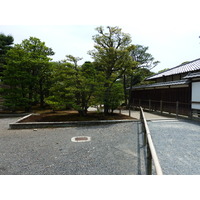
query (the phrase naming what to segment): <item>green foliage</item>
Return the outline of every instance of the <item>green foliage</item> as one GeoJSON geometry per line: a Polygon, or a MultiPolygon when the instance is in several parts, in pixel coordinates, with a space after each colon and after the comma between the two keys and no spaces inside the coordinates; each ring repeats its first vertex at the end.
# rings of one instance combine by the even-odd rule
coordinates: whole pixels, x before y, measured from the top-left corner
{"type": "Polygon", "coordinates": [[[171,68],[165,68],[157,72],[160,73],[165,72],[166,71],[170,69],[171,68]]]}
{"type": "Polygon", "coordinates": [[[12,48],[12,46],[14,39],[11,35],[6,36],[6,35],[1,33],[0,36],[0,77],[1,75],[1,74],[4,68],[4,66],[6,63],[6,54],[8,50],[12,48]]]}
{"type": "Polygon", "coordinates": [[[117,83],[114,83],[112,88],[111,89],[110,94],[108,100],[109,104],[109,108],[111,109],[112,113],[114,109],[118,108],[121,104],[123,100],[124,96],[123,95],[123,84],[119,82],[115,82],[117,83]]]}
{"type": "Polygon", "coordinates": [[[136,61],[138,63],[137,67],[150,69],[150,70],[155,67],[160,63],[159,61],[155,61],[153,56],[149,53],[146,51],[148,51],[148,47],[147,47],[140,45],[135,45],[135,48],[131,51],[131,55],[134,61],[136,61]]]}
{"type": "Polygon", "coordinates": [[[131,58],[130,53],[135,47],[131,44],[131,39],[130,35],[122,32],[120,28],[116,27],[111,27],[107,26],[108,32],[105,32],[103,27],[96,27],[98,34],[92,37],[95,43],[94,47],[95,49],[88,52],[94,60],[96,68],[102,80],[100,83],[101,86],[99,90],[102,101],[101,103],[104,104],[104,113],[107,114],[111,108],[109,102],[109,97],[111,94],[112,88],[114,85],[114,83],[124,75],[126,71],[131,70],[137,63],[131,58]]]}
{"type": "Polygon", "coordinates": [[[94,92],[95,85],[96,83],[95,79],[96,73],[95,69],[92,63],[88,62],[84,63],[82,66],[78,66],[77,62],[81,59],[70,55],[66,55],[67,59],[60,63],[59,63],[54,67],[52,76],[53,84],[50,90],[50,96],[44,101],[48,104],[54,109],[59,109],[67,107],[70,107],[78,111],[81,115],[85,115],[87,112],[87,108],[91,105],[92,99],[92,95],[94,92]]]}
{"type": "Polygon", "coordinates": [[[9,86],[5,88],[3,93],[5,101],[4,103],[6,107],[14,111],[15,110],[23,108],[26,110],[30,109],[34,102],[40,101],[42,105],[45,93],[48,89],[48,79],[50,71],[50,65],[48,56],[55,54],[50,48],[46,47],[44,42],[41,42],[38,38],[30,37],[30,39],[22,41],[22,43],[16,45],[11,49],[7,52],[6,57],[7,65],[5,65],[5,70],[4,70],[2,79],[4,84],[9,86]]]}
{"type": "Polygon", "coordinates": [[[128,103],[128,99],[130,99],[131,90],[132,86],[140,84],[148,84],[148,82],[144,82],[145,78],[153,74],[152,73],[150,70],[156,66],[159,62],[160,61],[155,61],[153,56],[149,53],[147,52],[149,48],[141,45],[135,45],[135,48],[131,50],[130,54],[133,60],[137,63],[133,69],[126,72],[123,78],[124,91],[124,95],[125,105],[129,104],[128,103]],[[127,88],[131,88],[130,89],[128,92],[127,88]]]}
{"type": "Polygon", "coordinates": [[[73,73],[71,67],[72,66],[68,63],[56,63],[58,64],[54,64],[54,67],[52,73],[52,83],[53,83],[50,89],[49,90],[50,93],[48,97],[46,99],[45,97],[45,102],[50,105],[53,109],[54,110],[58,109],[62,109],[71,105],[73,102],[74,95],[73,94],[69,92],[69,86],[70,88],[73,84],[72,81],[74,80],[73,73]]]}
{"type": "Polygon", "coordinates": [[[51,106],[51,107],[53,111],[57,110],[64,109],[67,107],[63,106],[63,103],[66,103],[61,101],[63,99],[59,98],[58,99],[58,95],[56,96],[52,96],[54,95],[47,97],[45,100],[46,103],[51,106]]]}
{"type": "Polygon", "coordinates": [[[147,53],[148,47],[144,47],[140,45],[132,45],[130,35],[125,33],[118,27],[113,27],[107,26],[107,33],[102,26],[96,28],[97,34],[93,36],[94,44],[94,50],[88,52],[94,60],[94,63],[86,62],[81,66],[77,64],[82,58],[67,55],[65,60],[58,62],[51,62],[50,56],[55,55],[51,48],[46,47],[45,43],[34,37],[25,40],[11,48],[13,41],[13,37],[0,34],[0,66],[3,62],[4,68],[2,79],[6,87],[0,91],[3,95],[5,100],[4,105],[12,111],[23,108],[28,111],[35,104],[40,103],[42,108],[45,103],[51,106],[53,110],[71,108],[77,110],[81,115],[85,115],[89,106],[94,105],[104,105],[104,113],[106,114],[119,106],[122,102],[124,95],[127,100],[127,92],[126,88],[136,84],[142,83],[146,76],[151,74],[150,69],[158,64],[151,55],[147,53]]]}
{"type": "Polygon", "coordinates": [[[156,73],[150,71],[149,69],[145,68],[138,68],[136,69],[135,70],[133,75],[132,84],[133,85],[139,85],[148,84],[148,82],[144,80],[146,79],[146,78],[156,73]]]}
{"type": "Polygon", "coordinates": [[[29,85],[31,80],[29,80],[30,76],[30,74],[28,70],[27,71],[28,67],[25,61],[25,51],[18,46],[16,46],[9,51],[8,50],[7,57],[7,65],[5,66],[5,70],[4,70],[2,79],[4,84],[8,86],[4,90],[3,95],[5,100],[4,105],[6,107],[13,111],[17,110],[21,107],[26,107],[29,102],[28,98],[26,98],[26,95],[28,88],[27,86],[29,85]]]}

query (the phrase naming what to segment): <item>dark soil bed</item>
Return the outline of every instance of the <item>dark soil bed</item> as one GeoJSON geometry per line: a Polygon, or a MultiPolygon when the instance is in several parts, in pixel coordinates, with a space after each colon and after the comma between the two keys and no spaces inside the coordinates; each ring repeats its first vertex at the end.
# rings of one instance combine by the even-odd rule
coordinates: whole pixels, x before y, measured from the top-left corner
{"type": "Polygon", "coordinates": [[[86,116],[80,117],[81,116],[77,113],[73,111],[67,112],[69,111],[59,111],[61,112],[51,113],[45,113],[38,115],[33,115],[19,122],[55,122],[74,121],[85,121],[104,120],[117,120],[128,119],[132,119],[134,118],[124,115],[115,113],[104,116],[104,114],[103,113],[89,112],[86,116]]]}

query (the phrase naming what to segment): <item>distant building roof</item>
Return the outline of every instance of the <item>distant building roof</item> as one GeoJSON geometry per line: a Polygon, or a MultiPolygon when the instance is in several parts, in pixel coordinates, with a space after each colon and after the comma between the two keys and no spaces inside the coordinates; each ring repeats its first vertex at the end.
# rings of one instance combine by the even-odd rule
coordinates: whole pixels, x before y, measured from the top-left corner
{"type": "Polygon", "coordinates": [[[185,63],[175,67],[167,70],[163,72],[156,74],[145,79],[147,80],[151,80],[163,77],[164,76],[169,76],[183,73],[190,72],[198,70],[200,70],[200,59],[196,59],[196,60],[188,62],[185,63]]]}
{"type": "Polygon", "coordinates": [[[162,82],[146,85],[141,85],[133,87],[132,88],[133,90],[136,89],[153,88],[162,87],[169,86],[184,85],[188,85],[189,81],[190,80],[177,80],[179,81],[174,81],[162,82]]]}

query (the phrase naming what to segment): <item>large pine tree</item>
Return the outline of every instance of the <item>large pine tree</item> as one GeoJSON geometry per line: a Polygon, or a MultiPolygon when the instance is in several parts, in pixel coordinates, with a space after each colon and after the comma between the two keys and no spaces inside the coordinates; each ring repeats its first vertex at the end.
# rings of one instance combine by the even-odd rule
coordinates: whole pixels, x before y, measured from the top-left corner
{"type": "Polygon", "coordinates": [[[6,63],[6,54],[8,50],[12,48],[12,45],[14,41],[14,39],[11,35],[7,35],[7,37],[5,34],[1,33],[0,36],[0,77],[2,74],[2,72],[4,68],[4,66],[6,63]]]}
{"type": "Polygon", "coordinates": [[[123,33],[119,27],[113,27],[107,26],[108,32],[105,32],[103,27],[96,27],[98,34],[94,35],[93,39],[95,43],[94,50],[89,52],[89,53],[93,58],[98,70],[102,72],[102,76],[104,77],[103,86],[102,90],[103,94],[104,114],[108,114],[110,109],[112,109],[110,106],[109,98],[112,92],[112,88],[118,79],[122,78],[126,71],[131,69],[137,63],[131,58],[130,53],[134,48],[134,45],[131,44],[131,38],[129,34],[123,33]]]}
{"type": "Polygon", "coordinates": [[[6,107],[13,111],[24,108],[27,111],[29,111],[34,102],[40,102],[41,105],[43,105],[45,95],[45,91],[48,90],[48,84],[47,84],[49,76],[50,70],[50,60],[49,56],[53,55],[54,53],[51,48],[46,47],[44,42],[41,42],[38,38],[30,37],[29,39],[23,40],[21,44],[18,44],[8,51],[6,55],[6,65],[4,66],[5,70],[3,71],[3,75],[2,79],[4,84],[8,86],[8,87],[4,89],[3,93],[5,101],[4,103],[6,107]]]}
{"type": "Polygon", "coordinates": [[[78,61],[82,60],[78,57],[75,57],[71,55],[66,55],[67,59],[62,62],[63,63],[58,63],[54,66],[52,75],[52,79],[53,83],[50,89],[50,96],[46,99],[46,103],[50,105],[53,109],[68,108],[72,108],[78,111],[81,116],[86,115],[88,107],[92,104],[93,96],[97,82],[96,81],[96,70],[91,62],[85,62],[82,66],[78,65],[78,61]]]}

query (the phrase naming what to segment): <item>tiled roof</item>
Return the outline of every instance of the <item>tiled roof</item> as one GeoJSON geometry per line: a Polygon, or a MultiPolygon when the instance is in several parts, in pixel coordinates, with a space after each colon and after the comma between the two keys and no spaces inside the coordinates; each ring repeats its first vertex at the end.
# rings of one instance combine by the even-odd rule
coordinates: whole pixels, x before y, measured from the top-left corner
{"type": "Polygon", "coordinates": [[[133,90],[136,89],[153,88],[160,87],[168,86],[183,85],[188,85],[189,81],[187,80],[177,80],[179,81],[175,81],[161,82],[148,85],[144,85],[136,86],[132,88],[133,90]]]}
{"type": "Polygon", "coordinates": [[[195,70],[200,70],[200,59],[196,59],[196,60],[182,64],[173,68],[169,69],[165,71],[154,75],[147,78],[146,80],[151,80],[163,77],[164,76],[169,76],[173,75],[180,74],[188,72],[197,71],[195,70]]]}
{"type": "Polygon", "coordinates": [[[200,72],[195,72],[197,73],[190,73],[184,77],[185,79],[194,78],[199,78],[200,76],[200,72]]]}

